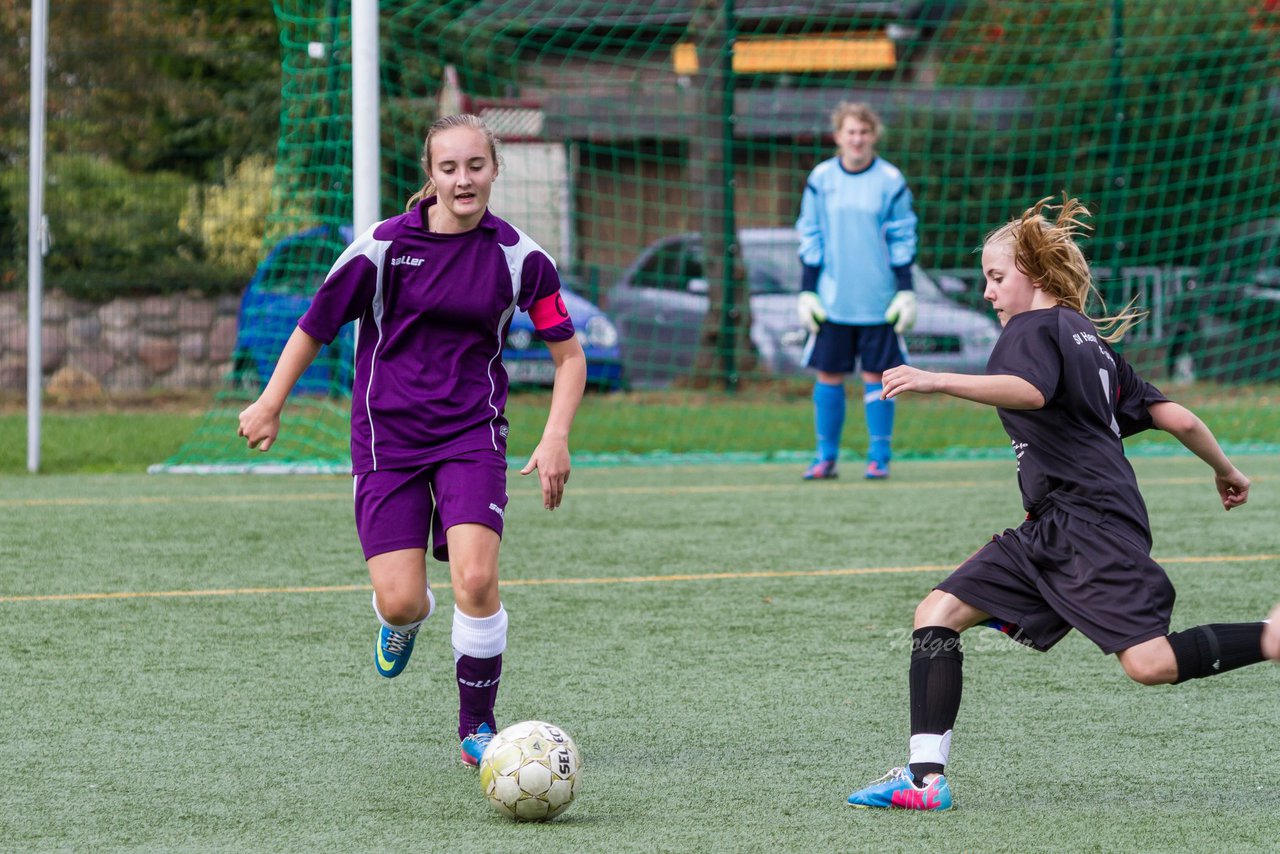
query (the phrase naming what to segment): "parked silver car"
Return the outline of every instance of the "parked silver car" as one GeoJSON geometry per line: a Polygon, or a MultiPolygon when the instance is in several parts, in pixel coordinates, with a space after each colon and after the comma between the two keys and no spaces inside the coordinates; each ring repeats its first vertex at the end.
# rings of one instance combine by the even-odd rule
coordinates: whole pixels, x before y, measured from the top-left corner
{"type": "MultiPolygon", "coordinates": [[[[695,232],[664,238],[646,247],[608,292],[607,309],[617,326],[623,347],[622,357],[628,382],[635,387],[664,386],[690,369],[695,353],[699,327],[709,308],[708,285],[703,277],[701,236],[695,232]]],[[[786,228],[740,229],[739,233],[753,319],[750,334],[763,370],[780,375],[805,373],[801,358],[808,334],[798,319],[796,307],[801,273],[796,232],[786,228]]],[[[993,318],[947,298],[941,287],[918,266],[913,269],[914,286],[919,300],[916,327],[904,336],[911,364],[925,369],[981,374],[1001,329],[993,318]]],[[[947,286],[964,288],[958,281],[947,286]]]]}

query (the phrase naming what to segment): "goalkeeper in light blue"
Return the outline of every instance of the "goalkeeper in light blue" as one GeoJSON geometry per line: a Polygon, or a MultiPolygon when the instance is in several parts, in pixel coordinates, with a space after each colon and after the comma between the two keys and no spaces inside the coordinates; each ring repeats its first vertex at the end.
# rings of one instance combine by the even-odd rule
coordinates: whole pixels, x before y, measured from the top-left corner
{"type": "Polygon", "coordinates": [[[884,127],[878,115],[866,104],[845,102],[832,111],[831,121],[838,154],[818,164],[808,176],[796,225],[803,276],[798,307],[801,320],[811,332],[803,362],[818,372],[813,394],[817,451],[803,477],[809,481],[835,478],[846,409],[844,377],[860,368],[868,439],[866,478],[888,478],[895,411],[894,400],[881,400],[881,373],[908,361],[901,335],[915,323],[916,303],[911,274],[917,247],[917,219],[912,206],[912,195],[900,170],[876,154],[876,145],[884,127]]]}

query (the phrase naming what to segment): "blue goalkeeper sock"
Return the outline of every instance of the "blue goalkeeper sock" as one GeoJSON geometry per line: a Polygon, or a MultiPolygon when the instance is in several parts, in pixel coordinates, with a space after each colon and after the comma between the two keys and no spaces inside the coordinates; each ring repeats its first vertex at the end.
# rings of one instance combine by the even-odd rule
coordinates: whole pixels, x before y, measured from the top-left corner
{"type": "Polygon", "coordinates": [[[816,381],[812,397],[815,408],[815,422],[818,460],[837,460],[846,411],[845,391],[843,384],[833,385],[816,381]]]}
{"type": "Polygon", "coordinates": [[[895,400],[880,400],[883,383],[864,383],[864,398],[865,418],[869,436],[868,460],[887,466],[891,457],[891,446],[895,412],[895,400]]]}

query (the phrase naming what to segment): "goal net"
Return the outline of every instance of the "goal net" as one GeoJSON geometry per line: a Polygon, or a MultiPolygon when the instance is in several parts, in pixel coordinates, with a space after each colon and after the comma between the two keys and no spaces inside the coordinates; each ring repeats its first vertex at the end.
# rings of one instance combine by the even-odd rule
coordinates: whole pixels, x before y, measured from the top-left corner
{"type": "MultiPolygon", "coordinates": [[[[556,259],[568,287],[604,314],[580,330],[594,369],[573,442],[576,460],[799,459],[812,447],[811,373],[801,366],[804,335],[793,315],[799,276],[793,228],[808,171],[834,153],[829,114],[842,101],[865,101],[885,120],[877,151],[907,177],[919,221],[917,286],[923,311],[905,342],[914,364],[945,370],[980,372],[998,330],[984,304],[975,250],[985,234],[1043,197],[1071,193],[1093,210],[1095,232],[1085,245],[1101,295],[1113,310],[1134,300],[1151,313],[1121,344],[1124,355],[1165,390],[1206,410],[1237,442],[1274,442],[1256,404],[1280,378],[1280,6],[1234,0],[974,0],[967,2],[664,3],[599,0],[400,1],[380,4],[382,216],[395,215],[423,181],[419,161],[425,128],[443,111],[477,111],[505,143],[492,209],[533,235],[556,259]]],[[[272,354],[341,247],[351,211],[351,48],[347,5],[278,0],[285,91],[272,220],[259,278],[262,304],[242,312],[244,348],[201,428],[160,470],[346,471],[350,346],[339,340],[291,398],[280,443],[266,456],[247,451],[235,436],[236,415],[270,374],[272,354]]],[[[897,455],[963,455],[1008,447],[992,413],[917,397],[898,407],[897,455]]],[[[527,454],[539,437],[548,399],[535,340],[509,340],[505,361],[522,382],[511,397],[512,455],[527,454]]],[[[860,407],[851,404],[843,442],[849,455],[866,450],[860,407]]]]}

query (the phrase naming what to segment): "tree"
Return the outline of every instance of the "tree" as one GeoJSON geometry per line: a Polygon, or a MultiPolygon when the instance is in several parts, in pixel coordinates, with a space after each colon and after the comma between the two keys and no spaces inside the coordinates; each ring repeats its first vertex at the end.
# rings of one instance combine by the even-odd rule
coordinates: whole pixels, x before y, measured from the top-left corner
{"type": "MultiPolygon", "coordinates": [[[[276,20],[270,5],[252,0],[225,0],[216,4],[194,0],[56,0],[50,4],[48,55],[48,129],[50,149],[102,155],[135,171],[174,170],[200,180],[219,179],[225,160],[235,163],[252,153],[273,154],[276,144],[280,98],[280,48],[276,20]]],[[[25,149],[26,97],[0,103],[0,152],[12,160],[25,149]]],[[[4,52],[0,60],[0,82],[6,92],[28,92],[29,50],[4,52]]],[[[8,44],[27,45],[30,31],[30,8],[0,12],[0,32],[8,44]]]]}

